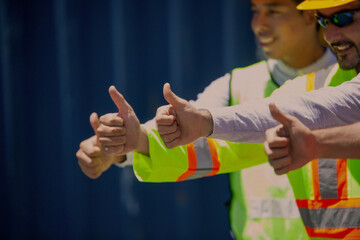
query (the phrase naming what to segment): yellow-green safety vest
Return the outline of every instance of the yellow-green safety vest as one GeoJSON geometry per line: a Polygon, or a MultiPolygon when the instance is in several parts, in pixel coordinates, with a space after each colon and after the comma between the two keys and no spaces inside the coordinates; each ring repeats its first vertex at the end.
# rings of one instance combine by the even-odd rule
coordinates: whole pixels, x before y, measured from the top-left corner
{"type": "MultiPolygon", "coordinates": [[[[230,173],[229,177],[232,196],[231,197],[229,207],[229,215],[231,227],[233,233],[237,239],[251,240],[256,239],[308,239],[304,226],[299,213],[291,186],[286,175],[281,176],[277,176],[274,172],[273,168],[268,164],[262,164],[244,170],[230,173]]],[[[237,68],[232,71],[232,77],[230,83],[230,105],[235,105],[249,101],[259,100],[271,95],[279,86],[273,79],[265,61],[247,68],[237,68]]],[[[257,146],[260,152],[264,153],[263,144],[241,144],[242,151],[249,151],[252,147],[257,146]]]]}
{"type": "MultiPolygon", "coordinates": [[[[300,169],[290,172],[288,177],[292,186],[300,213],[308,235],[312,239],[360,239],[360,160],[350,159],[316,159],[300,169]]],[[[316,74],[308,74],[305,85],[307,92],[321,87],[317,82],[324,83],[324,86],[337,86],[344,82],[353,79],[357,74],[355,70],[341,70],[337,64],[335,66],[327,79],[317,79],[316,74]]]]}
{"type": "MultiPolygon", "coordinates": [[[[229,206],[229,214],[232,230],[237,239],[295,239],[308,239],[288,180],[286,176],[276,176],[270,166],[263,164],[267,159],[261,144],[232,143],[223,141],[215,141],[203,138],[182,148],[176,149],[177,153],[172,156],[162,156],[171,164],[166,166],[160,162],[144,159],[141,177],[146,181],[179,181],[228,172],[227,165],[232,172],[237,164],[239,169],[247,169],[245,173],[250,171],[248,167],[260,164],[262,169],[260,174],[264,177],[264,170],[272,176],[269,182],[273,182],[271,186],[266,185],[266,192],[271,192],[272,197],[253,199],[249,199],[249,192],[243,193],[241,171],[236,172],[229,175],[232,194],[229,206]],[[179,167],[184,161],[188,161],[186,166],[179,167]],[[228,159],[220,165],[220,159],[228,159]],[[168,158],[179,157],[178,161],[168,158]],[[153,166],[160,163],[161,167],[153,166]],[[157,169],[163,173],[156,173],[157,169]],[[236,161],[231,162],[232,158],[236,161]],[[179,163],[180,165],[172,166],[179,163]]],[[[278,85],[272,81],[266,60],[244,68],[236,68],[231,73],[230,88],[230,100],[228,105],[233,105],[250,100],[263,99],[264,95],[269,96],[273,90],[277,89],[278,85]]],[[[159,146],[156,141],[160,140],[154,131],[154,135],[148,135],[153,141],[149,140],[150,144],[150,151],[160,155],[162,151],[155,148],[160,147],[166,150],[163,146],[159,146]]],[[[252,189],[251,184],[247,183],[246,187],[252,189]]],[[[163,158],[158,155],[157,159],[163,158]]],[[[249,175],[258,176],[249,173],[249,175]]]]}
{"type": "MultiPolygon", "coordinates": [[[[288,175],[305,228],[309,236],[314,239],[360,239],[359,231],[360,225],[359,199],[360,193],[360,174],[357,170],[360,166],[360,161],[348,159],[349,160],[324,160],[314,161],[300,169],[289,173],[288,175]],[[325,173],[333,170],[331,178],[325,173]],[[339,192],[335,199],[335,191],[339,192]]],[[[156,130],[148,132],[149,146],[149,153],[151,157],[137,153],[134,154],[134,173],[140,181],[153,182],[173,182],[237,171],[266,162],[267,158],[263,150],[263,146],[258,144],[232,143],[226,141],[202,138],[188,145],[170,149],[166,148],[156,130]]],[[[357,74],[354,70],[345,71],[336,67],[330,76],[330,86],[335,86],[351,79],[357,74]]],[[[305,86],[303,91],[310,90],[310,86],[316,86],[316,74],[306,76],[305,86]]],[[[271,239],[281,239],[282,232],[278,232],[278,236],[271,239]]],[[[290,239],[298,239],[299,235],[295,234],[290,239]]],[[[293,228],[293,232],[297,232],[299,228],[293,228]]]]}

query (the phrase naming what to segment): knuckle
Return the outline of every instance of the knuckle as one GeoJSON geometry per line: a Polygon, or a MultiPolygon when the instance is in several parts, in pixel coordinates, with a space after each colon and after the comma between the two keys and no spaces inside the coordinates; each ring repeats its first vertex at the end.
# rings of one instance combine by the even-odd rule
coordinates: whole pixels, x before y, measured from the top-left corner
{"type": "Polygon", "coordinates": [[[164,106],[160,106],[157,110],[157,112],[161,112],[162,113],[166,111],[167,108],[168,110],[169,105],[162,105],[164,106]]]}
{"type": "Polygon", "coordinates": [[[99,140],[100,143],[105,145],[109,143],[110,142],[112,141],[107,137],[100,137],[99,140]]]}
{"type": "Polygon", "coordinates": [[[117,135],[122,135],[126,134],[126,128],[120,127],[115,127],[117,128],[113,128],[111,132],[112,134],[117,135]]]}
{"type": "Polygon", "coordinates": [[[102,124],[98,127],[97,131],[99,134],[103,134],[105,131],[105,126],[102,124]]]}
{"type": "Polygon", "coordinates": [[[111,128],[110,133],[114,134],[115,135],[120,133],[121,132],[119,128],[111,128]]]}
{"type": "Polygon", "coordinates": [[[270,136],[270,131],[269,133],[270,129],[267,129],[265,132],[266,139],[267,138],[270,136]]]}
{"type": "Polygon", "coordinates": [[[86,144],[86,140],[85,140],[81,142],[79,146],[81,150],[83,147],[84,149],[84,147],[86,144]]]}
{"type": "Polygon", "coordinates": [[[116,124],[122,126],[124,122],[122,117],[118,114],[116,114],[114,119],[113,120],[116,124]]]}
{"type": "Polygon", "coordinates": [[[167,143],[171,141],[171,137],[167,134],[165,135],[163,135],[162,140],[163,138],[164,142],[168,142],[167,143]]]}
{"type": "Polygon", "coordinates": [[[163,134],[160,134],[161,139],[162,139],[166,146],[167,146],[167,141],[168,143],[167,139],[167,136],[163,134]]]}
{"type": "Polygon", "coordinates": [[[105,121],[106,121],[108,114],[104,115],[102,115],[99,119],[99,120],[101,123],[105,121]]]}
{"type": "Polygon", "coordinates": [[[79,160],[81,157],[81,150],[78,150],[76,154],[76,156],[79,160]]]}
{"type": "Polygon", "coordinates": [[[160,132],[158,133],[162,135],[167,133],[164,128],[163,126],[159,125],[157,125],[157,131],[160,132]]]}
{"type": "Polygon", "coordinates": [[[175,125],[171,125],[167,127],[167,132],[170,133],[175,133],[177,129],[177,126],[175,125]]]}
{"type": "Polygon", "coordinates": [[[162,107],[158,107],[160,108],[157,108],[156,113],[156,117],[159,113],[160,115],[161,109],[162,107]]]}
{"type": "Polygon", "coordinates": [[[118,122],[115,118],[111,118],[109,121],[109,124],[114,125],[118,122]]]}
{"type": "Polygon", "coordinates": [[[161,113],[157,112],[156,115],[155,119],[156,123],[161,124],[164,119],[164,117],[161,113]]]}
{"type": "Polygon", "coordinates": [[[109,114],[102,115],[99,120],[100,120],[101,123],[106,124],[113,122],[115,119],[116,121],[116,117],[117,113],[107,113],[109,114]]]}
{"type": "Polygon", "coordinates": [[[268,157],[270,160],[272,157],[272,152],[270,151],[269,150],[267,147],[264,147],[265,153],[268,157]]]}

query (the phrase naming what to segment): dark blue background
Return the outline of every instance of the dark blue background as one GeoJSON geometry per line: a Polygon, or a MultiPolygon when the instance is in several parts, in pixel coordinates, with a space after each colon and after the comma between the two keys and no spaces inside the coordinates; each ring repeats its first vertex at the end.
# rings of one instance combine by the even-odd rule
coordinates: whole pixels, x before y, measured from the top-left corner
{"type": "Polygon", "coordinates": [[[153,184],[137,182],[131,168],[123,169],[113,167],[97,180],[92,180],[83,175],[77,164],[75,154],[81,141],[93,134],[87,118],[94,110],[100,114],[117,111],[107,94],[108,87],[113,84],[122,92],[143,123],[154,116],[157,107],[165,103],[162,96],[162,87],[165,82],[171,82],[174,92],[187,99],[194,99],[199,92],[213,80],[237,66],[244,66],[255,61],[255,47],[253,35],[250,29],[250,1],[239,0],[67,0],[0,0],[0,74],[1,82],[0,143],[1,149],[0,172],[0,239],[208,239],[230,239],[226,203],[229,197],[228,179],[226,175],[180,183],[153,184]]]}

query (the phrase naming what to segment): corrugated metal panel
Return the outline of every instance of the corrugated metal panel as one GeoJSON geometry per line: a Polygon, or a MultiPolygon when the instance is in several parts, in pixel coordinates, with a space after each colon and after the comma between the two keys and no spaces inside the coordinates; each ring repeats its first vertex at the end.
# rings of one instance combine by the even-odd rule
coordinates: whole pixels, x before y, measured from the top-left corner
{"type": "Polygon", "coordinates": [[[235,67],[248,64],[254,61],[254,42],[250,27],[250,1],[228,0],[199,1],[195,0],[111,0],[107,1],[93,0],[46,0],[0,0],[0,33],[1,113],[0,117],[1,151],[3,155],[0,166],[1,184],[1,202],[0,239],[230,239],[227,213],[224,205],[229,196],[227,177],[223,176],[174,184],[143,184],[136,181],[131,169],[112,168],[98,180],[91,180],[84,176],[78,167],[75,155],[80,142],[92,134],[88,119],[91,112],[95,111],[101,114],[116,110],[108,95],[107,88],[114,83],[132,105],[142,122],[152,118],[158,106],[165,103],[162,96],[162,84],[171,81],[174,91],[184,98],[192,98],[213,80],[235,67]]]}

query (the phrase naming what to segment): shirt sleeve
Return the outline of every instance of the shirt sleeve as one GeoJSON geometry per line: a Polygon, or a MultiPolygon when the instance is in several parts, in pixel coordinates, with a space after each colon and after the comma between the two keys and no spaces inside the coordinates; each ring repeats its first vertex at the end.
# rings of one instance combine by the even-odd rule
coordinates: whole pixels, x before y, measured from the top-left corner
{"type": "Polygon", "coordinates": [[[234,106],[221,108],[215,108],[209,110],[213,118],[214,123],[213,134],[209,137],[238,142],[262,143],[265,138],[265,131],[269,128],[279,125],[272,117],[269,110],[268,105],[271,102],[275,103],[280,110],[296,117],[311,129],[316,129],[342,125],[353,123],[360,120],[360,78],[359,75],[352,80],[344,83],[337,87],[327,87],[302,94],[295,94],[291,95],[284,93],[281,87],[276,94],[269,98],[260,101],[250,102],[234,106]]]}
{"type": "Polygon", "coordinates": [[[203,92],[197,95],[197,99],[194,101],[189,101],[197,108],[201,108],[220,107],[227,106],[229,105],[230,91],[230,79],[231,77],[229,73],[228,73],[221,77],[219,78],[214,81],[208,86],[205,88],[203,92]]]}

